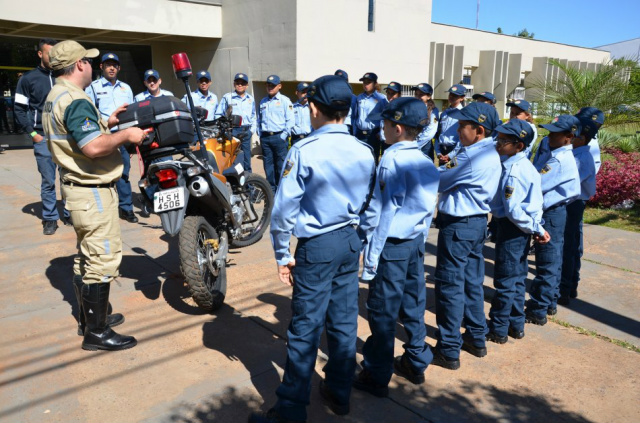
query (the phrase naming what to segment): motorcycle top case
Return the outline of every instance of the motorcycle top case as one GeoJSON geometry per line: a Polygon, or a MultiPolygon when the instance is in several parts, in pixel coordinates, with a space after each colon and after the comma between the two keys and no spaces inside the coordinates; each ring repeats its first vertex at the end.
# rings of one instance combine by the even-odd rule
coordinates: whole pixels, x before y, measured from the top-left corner
{"type": "Polygon", "coordinates": [[[118,115],[119,122],[118,129],[120,130],[135,126],[144,129],[153,127],[155,140],[160,147],[167,147],[182,144],[187,144],[193,141],[194,135],[194,125],[189,110],[185,104],[177,98],[172,96],[163,96],[159,97],[153,97],[146,100],[128,105],[125,111],[118,115]]]}

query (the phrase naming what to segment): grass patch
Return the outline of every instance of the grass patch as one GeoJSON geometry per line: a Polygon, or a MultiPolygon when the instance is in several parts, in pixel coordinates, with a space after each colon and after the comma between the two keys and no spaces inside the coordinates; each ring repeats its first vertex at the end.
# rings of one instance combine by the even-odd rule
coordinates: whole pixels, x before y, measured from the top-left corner
{"type": "Polygon", "coordinates": [[[640,207],[637,205],[632,208],[627,210],[604,209],[591,207],[586,207],[584,214],[584,223],[604,226],[613,228],[626,230],[636,232],[640,232],[640,207]]]}
{"type": "Polygon", "coordinates": [[[569,328],[575,330],[581,334],[589,336],[603,340],[614,344],[634,352],[640,353],[640,348],[626,341],[610,338],[606,336],[600,334],[595,331],[576,326],[562,320],[560,320],[552,316],[549,320],[564,327],[569,328]]]}

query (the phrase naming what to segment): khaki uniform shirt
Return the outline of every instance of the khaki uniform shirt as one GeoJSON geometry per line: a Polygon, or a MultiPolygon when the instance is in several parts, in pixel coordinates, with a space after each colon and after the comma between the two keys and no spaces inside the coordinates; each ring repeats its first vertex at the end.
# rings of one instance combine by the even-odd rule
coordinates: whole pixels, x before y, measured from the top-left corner
{"type": "Polygon", "coordinates": [[[61,177],[63,181],[81,184],[107,184],[115,181],[121,177],[123,169],[122,159],[118,148],[104,157],[90,158],[82,153],[81,148],[85,146],[103,134],[110,134],[106,122],[100,118],[100,113],[87,95],[84,90],[65,79],[58,78],[55,85],[47,97],[44,107],[42,121],[46,139],[54,162],[61,166],[61,177]]]}

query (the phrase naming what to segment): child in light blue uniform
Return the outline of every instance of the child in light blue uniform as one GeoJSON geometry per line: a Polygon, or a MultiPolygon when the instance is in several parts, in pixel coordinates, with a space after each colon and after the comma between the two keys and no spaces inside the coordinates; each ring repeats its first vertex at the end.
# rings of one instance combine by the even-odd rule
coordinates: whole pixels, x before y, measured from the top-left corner
{"type": "Polygon", "coordinates": [[[378,168],[377,182],[380,189],[374,195],[361,228],[365,232],[371,231],[364,252],[364,268],[362,279],[369,282],[369,290],[367,302],[368,316],[371,333],[363,347],[363,369],[354,383],[354,387],[380,397],[388,396],[388,386],[394,366],[398,373],[415,384],[423,383],[425,370],[434,356],[425,341],[426,335],[424,316],[426,305],[426,290],[424,274],[424,254],[425,242],[435,208],[439,178],[437,168],[419,149],[415,139],[428,122],[428,109],[421,100],[410,97],[394,99],[382,112],[385,137],[389,146],[383,155],[378,168]],[[409,338],[404,345],[404,354],[394,359],[395,326],[399,317],[409,338]]]}
{"type": "Polygon", "coordinates": [[[438,340],[432,363],[455,371],[460,365],[459,355],[461,348],[478,357],[486,356],[485,339],[487,329],[484,311],[484,262],[483,249],[487,216],[490,211],[490,201],[494,198],[499,184],[501,169],[499,156],[494,147],[494,140],[490,135],[498,124],[496,111],[491,105],[475,102],[461,110],[451,111],[450,116],[458,121],[458,132],[462,146],[456,157],[438,169],[440,173],[438,216],[440,231],[438,236],[437,261],[435,273],[437,336],[438,340]],[[464,336],[459,332],[464,321],[466,329],[464,336]]]}
{"type": "Polygon", "coordinates": [[[580,277],[581,259],[583,251],[583,215],[586,203],[596,192],[596,169],[594,159],[590,147],[590,141],[597,135],[598,125],[594,120],[588,118],[580,120],[583,126],[581,136],[573,138],[573,153],[579,173],[581,191],[579,198],[574,201],[567,206],[567,219],[564,236],[563,260],[558,304],[568,306],[571,298],[577,298],[577,289],[580,277]]]}
{"type": "Polygon", "coordinates": [[[540,172],[543,197],[543,226],[552,239],[546,244],[536,244],[536,275],[531,285],[530,296],[525,313],[526,322],[544,326],[547,322],[547,315],[554,315],[558,311],[556,307],[559,287],[566,219],[566,206],[580,196],[580,187],[578,171],[572,152],[571,140],[581,132],[581,123],[576,117],[569,115],[559,115],[549,124],[539,126],[550,131],[550,135],[542,140],[533,160],[534,167],[540,172]]]}
{"type": "MultiPolygon", "coordinates": [[[[582,122],[590,120],[594,123],[597,131],[604,124],[604,113],[600,110],[594,107],[583,107],[579,111],[575,116],[582,122]]],[[[597,132],[588,143],[590,153],[594,160],[596,174],[598,173],[601,166],[601,154],[597,134],[597,132]]]]}
{"type": "Polygon", "coordinates": [[[486,339],[501,344],[506,343],[509,335],[517,339],[523,338],[525,321],[524,311],[525,295],[525,283],[528,271],[528,262],[527,258],[531,234],[537,237],[540,243],[548,242],[549,235],[541,223],[543,201],[540,175],[523,152],[532,141],[534,133],[529,123],[519,119],[513,119],[496,128],[497,134],[496,147],[502,162],[502,173],[498,191],[491,204],[492,217],[496,223],[496,233],[494,283],[495,291],[489,314],[489,332],[486,339]]]}

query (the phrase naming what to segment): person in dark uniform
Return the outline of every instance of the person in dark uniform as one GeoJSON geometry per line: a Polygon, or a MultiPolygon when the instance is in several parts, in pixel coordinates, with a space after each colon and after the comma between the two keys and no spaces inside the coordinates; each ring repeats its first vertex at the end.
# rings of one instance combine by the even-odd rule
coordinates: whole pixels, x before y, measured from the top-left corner
{"type": "Polygon", "coordinates": [[[375,164],[369,147],[348,134],[344,121],[351,103],[351,88],[343,78],[331,74],[315,80],[308,89],[311,121],[314,131],[312,135],[298,142],[289,150],[282,173],[281,184],[276,194],[271,223],[271,234],[280,281],[286,285],[293,285],[292,304],[292,318],[288,330],[287,358],[282,382],[276,392],[278,399],[274,407],[264,414],[251,414],[249,423],[274,422],[305,422],[307,417],[306,407],[310,401],[311,379],[314,371],[321,334],[325,327],[328,341],[328,361],[324,368],[325,377],[320,386],[320,394],[334,413],[341,415],[348,414],[351,384],[355,369],[358,305],[358,265],[362,243],[355,228],[359,223],[375,176],[375,164]],[[292,233],[298,240],[295,256],[288,250],[292,233]]]}

